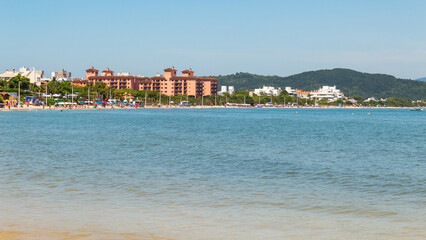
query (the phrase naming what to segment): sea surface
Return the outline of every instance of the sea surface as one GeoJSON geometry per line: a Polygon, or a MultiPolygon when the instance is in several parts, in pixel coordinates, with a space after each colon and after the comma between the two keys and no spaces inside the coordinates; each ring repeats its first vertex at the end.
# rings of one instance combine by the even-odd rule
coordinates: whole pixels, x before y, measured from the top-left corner
{"type": "Polygon", "coordinates": [[[0,234],[13,236],[17,239],[194,239],[269,239],[426,239],[426,112],[412,112],[406,109],[129,109],[123,110],[17,111],[0,113],[0,234]]]}

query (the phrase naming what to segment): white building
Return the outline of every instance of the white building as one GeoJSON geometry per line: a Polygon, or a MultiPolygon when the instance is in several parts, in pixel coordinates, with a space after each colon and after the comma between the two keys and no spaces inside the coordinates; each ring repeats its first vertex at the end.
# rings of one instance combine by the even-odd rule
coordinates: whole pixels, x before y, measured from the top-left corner
{"type": "Polygon", "coordinates": [[[218,94],[220,95],[224,95],[225,93],[229,93],[231,95],[233,94],[235,90],[233,86],[221,86],[221,89],[218,94]]]}
{"type": "Polygon", "coordinates": [[[15,69],[14,69],[11,71],[7,70],[5,73],[1,74],[0,75],[0,79],[4,80],[8,80],[13,77],[17,76],[19,74],[23,77],[25,77],[29,79],[31,84],[32,83],[38,85],[38,86],[41,85],[41,80],[43,77],[44,71],[40,70],[35,70],[34,66],[32,69],[31,69],[24,67],[22,67],[18,70],[20,71],[15,71],[15,69]]]}
{"type": "Polygon", "coordinates": [[[56,79],[58,81],[69,81],[73,80],[71,78],[71,72],[68,72],[63,69],[55,72],[53,72],[51,73],[51,77],[56,79]]]}
{"type": "Polygon", "coordinates": [[[221,91],[219,92],[226,93],[227,91],[227,86],[221,86],[221,91]]]}
{"type": "Polygon", "coordinates": [[[231,95],[233,95],[235,90],[234,87],[235,86],[229,86],[228,89],[228,93],[231,95]]]}
{"type": "Polygon", "coordinates": [[[221,86],[221,89],[218,93],[218,94],[223,96],[225,92],[226,94],[227,92],[227,86],[221,86]]]}
{"type": "Polygon", "coordinates": [[[336,86],[330,87],[332,86],[323,86],[323,87],[317,90],[318,91],[313,91],[310,93],[310,97],[313,98],[315,98],[319,100],[324,99],[326,99],[331,102],[332,101],[336,101],[336,100],[344,98],[344,94],[338,89],[337,90],[336,86]]]}
{"type": "Polygon", "coordinates": [[[295,89],[290,88],[292,87],[285,87],[285,91],[290,95],[297,95],[297,90],[295,89]]]}
{"type": "Polygon", "coordinates": [[[263,86],[263,88],[255,89],[254,90],[254,94],[258,95],[258,96],[262,95],[266,95],[270,96],[271,95],[278,96],[281,92],[281,88],[275,89],[274,87],[270,86],[263,86]]]}
{"type": "Polygon", "coordinates": [[[7,81],[14,77],[19,73],[15,72],[15,69],[11,70],[13,71],[6,70],[6,72],[1,74],[0,75],[0,79],[3,80],[7,80],[7,81]]]}

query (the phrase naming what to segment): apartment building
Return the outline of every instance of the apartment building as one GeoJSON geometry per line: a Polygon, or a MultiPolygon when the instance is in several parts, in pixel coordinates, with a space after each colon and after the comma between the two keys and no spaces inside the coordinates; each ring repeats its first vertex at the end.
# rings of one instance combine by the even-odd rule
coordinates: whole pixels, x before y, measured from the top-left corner
{"type": "Polygon", "coordinates": [[[164,69],[164,76],[146,77],[131,76],[130,74],[120,74],[116,76],[113,71],[108,68],[100,73],[102,74],[99,77],[99,71],[93,67],[86,70],[86,80],[94,84],[97,82],[103,82],[108,86],[117,89],[128,89],[141,90],[158,91],[165,95],[186,95],[198,97],[201,96],[213,95],[217,94],[217,79],[213,78],[195,77],[191,68],[183,71],[181,76],[177,76],[177,71],[174,67],[170,68],[164,69]]]}

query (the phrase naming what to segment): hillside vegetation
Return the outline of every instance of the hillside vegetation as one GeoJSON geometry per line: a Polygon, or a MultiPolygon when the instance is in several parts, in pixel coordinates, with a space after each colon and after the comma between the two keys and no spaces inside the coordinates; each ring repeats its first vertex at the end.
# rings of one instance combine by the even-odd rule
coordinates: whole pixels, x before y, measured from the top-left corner
{"type": "Polygon", "coordinates": [[[346,96],[351,96],[358,95],[365,98],[374,96],[380,98],[397,97],[411,100],[426,99],[426,82],[413,80],[395,78],[394,76],[382,74],[372,74],[359,72],[348,69],[334,69],[330,70],[326,70],[310,71],[286,77],[274,76],[265,76],[246,73],[238,73],[230,75],[220,76],[216,76],[220,85],[229,85],[234,86],[236,90],[247,90],[261,87],[267,85],[283,88],[287,86],[309,91],[317,89],[325,85],[336,86],[343,91],[346,96]]]}

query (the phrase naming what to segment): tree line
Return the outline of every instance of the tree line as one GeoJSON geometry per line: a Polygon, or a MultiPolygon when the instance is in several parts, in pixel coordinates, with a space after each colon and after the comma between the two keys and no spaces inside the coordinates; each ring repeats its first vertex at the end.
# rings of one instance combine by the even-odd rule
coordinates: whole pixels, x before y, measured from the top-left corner
{"type": "Polygon", "coordinates": [[[348,69],[338,69],[311,71],[302,73],[286,77],[274,76],[266,76],[247,73],[239,73],[221,76],[212,76],[217,78],[219,85],[234,86],[236,90],[240,91],[245,90],[259,88],[264,85],[283,88],[288,87],[297,88],[305,91],[309,91],[318,89],[325,85],[328,86],[334,86],[343,91],[346,96],[360,95],[364,98],[372,97],[381,98],[385,98],[396,97],[411,100],[426,100],[426,82],[406,79],[400,79],[393,76],[382,74],[372,74],[359,72],[348,69]]]}
{"type": "MultiPolygon", "coordinates": [[[[132,98],[145,103],[145,96],[147,104],[163,104],[163,105],[173,103],[178,104],[183,101],[187,101],[192,104],[197,105],[222,105],[228,103],[247,104],[254,105],[258,104],[291,105],[313,105],[317,104],[322,105],[353,105],[351,101],[340,100],[330,103],[326,100],[304,99],[289,95],[285,90],[279,96],[250,96],[249,91],[237,91],[233,94],[226,93],[221,96],[211,96],[195,97],[183,95],[171,96],[161,95],[156,91],[141,91],[130,89],[126,89],[118,90],[108,86],[104,83],[98,82],[94,84],[90,83],[86,87],[76,86],[72,86],[70,81],[57,81],[54,79],[46,84],[38,86],[30,83],[29,79],[18,74],[18,75],[12,78],[8,81],[0,80],[0,85],[4,92],[17,92],[18,84],[20,85],[22,100],[23,101],[25,96],[37,96],[41,101],[43,98],[43,94],[47,92],[47,94],[61,94],[63,98],[70,98],[71,93],[75,94],[74,101],[84,101],[90,99],[94,101],[104,101],[108,99],[117,99],[121,101],[132,98]]],[[[401,106],[408,107],[416,105],[405,99],[394,97],[388,98],[386,102],[376,101],[365,102],[362,96],[356,95],[351,97],[358,101],[357,105],[370,106],[401,106]]],[[[55,100],[50,99],[50,103],[55,100]]]]}

